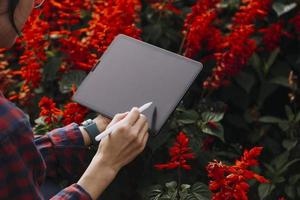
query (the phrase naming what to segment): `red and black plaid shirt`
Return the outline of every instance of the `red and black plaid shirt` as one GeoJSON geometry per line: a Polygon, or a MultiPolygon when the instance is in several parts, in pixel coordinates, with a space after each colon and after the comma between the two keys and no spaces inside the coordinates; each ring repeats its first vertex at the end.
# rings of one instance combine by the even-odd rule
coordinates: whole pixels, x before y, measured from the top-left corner
{"type": "MultiPolygon", "coordinates": [[[[0,92],[0,199],[10,200],[17,199],[19,200],[44,199],[40,191],[40,187],[46,177],[53,178],[66,178],[75,182],[81,176],[88,165],[90,158],[88,155],[88,147],[85,147],[82,135],[77,124],[74,123],[62,128],[56,129],[49,133],[43,136],[34,137],[29,121],[24,113],[12,103],[5,99],[0,92]]],[[[72,199],[76,200],[91,199],[90,195],[78,184],[75,183],[62,190],[51,199],[72,199]]]]}

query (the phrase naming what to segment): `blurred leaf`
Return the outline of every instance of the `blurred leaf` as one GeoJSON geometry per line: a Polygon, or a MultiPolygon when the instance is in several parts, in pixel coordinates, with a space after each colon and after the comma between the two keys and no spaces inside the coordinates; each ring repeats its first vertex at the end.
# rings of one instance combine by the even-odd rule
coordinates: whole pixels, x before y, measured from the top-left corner
{"type": "Polygon", "coordinates": [[[286,185],[284,189],[284,190],[288,197],[294,199],[296,195],[296,191],[295,187],[290,185],[286,185]]]}
{"type": "Polygon", "coordinates": [[[211,197],[211,193],[206,185],[202,183],[196,183],[192,185],[190,192],[184,199],[185,200],[209,200],[211,197]]]}
{"type": "MultiPolygon", "coordinates": [[[[289,151],[286,151],[282,153],[274,158],[271,163],[275,166],[275,170],[277,170],[277,171],[283,167],[288,161],[289,155],[289,151]]],[[[282,173],[277,173],[280,174],[282,173]]]]}
{"type": "Polygon", "coordinates": [[[279,17],[284,14],[289,12],[295,8],[297,7],[297,3],[293,2],[295,3],[291,3],[286,5],[282,3],[278,2],[274,2],[272,7],[277,14],[278,16],[279,17]]]}
{"type": "Polygon", "coordinates": [[[260,199],[261,200],[265,199],[270,193],[271,195],[271,192],[275,189],[275,185],[271,184],[260,184],[258,188],[258,192],[260,199]]]}
{"type": "Polygon", "coordinates": [[[262,73],[262,61],[260,57],[259,57],[257,53],[254,53],[251,58],[250,60],[251,66],[253,66],[255,70],[259,77],[260,81],[263,81],[264,79],[264,75],[262,73]]]}
{"type": "Polygon", "coordinates": [[[201,115],[203,121],[206,122],[212,121],[213,122],[218,122],[222,120],[224,116],[224,113],[218,112],[203,112],[201,115]]]}
{"type": "Polygon", "coordinates": [[[286,171],[289,167],[295,163],[300,161],[300,159],[294,159],[290,161],[283,166],[278,172],[278,174],[282,174],[282,173],[286,172],[286,171]]]}
{"type": "Polygon", "coordinates": [[[272,83],[280,85],[286,87],[290,88],[290,86],[288,82],[288,78],[286,77],[277,77],[269,81],[272,83]]]}
{"type": "Polygon", "coordinates": [[[259,108],[261,106],[262,106],[266,98],[268,98],[278,87],[278,86],[267,82],[263,82],[260,88],[258,99],[259,108]]]}
{"type": "Polygon", "coordinates": [[[205,124],[202,128],[202,132],[206,133],[207,134],[215,136],[222,140],[224,142],[225,142],[224,137],[224,131],[223,127],[220,123],[214,122],[214,126],[216,127],[211,127],[207,124],[205,124]]]}
{"type": "Polygon", "coordinates": [[[59,88],[62,94],[63,93],[68,93],[72,91],[72,87],[73,83],[76,87],[78,87],[86,76],[86,73],[84,71],[78,70],[73,70],[63,75],[61,81],[59,81],[59,88]]]}
{"type": "Polygon", "coordinates": [[[300,174],[298,174],[291,176],[289,179],[289,183],[292,185],[296,184],[299,180],[300,178],[300,174]]]}
{"type": "Polygon", "coordinates": [[[162,195],[163,192],[162,187],[161,185],[155,185],[157,186],[153,186],[150,190],[151,191],[147,194],[147,198],[150,200],[159,200],[162,195]]]}
{"type": "Polygon", "coordinates": [[[255,79],[253,75],[249,73],[243,72],[241,72],[234,78],[238,85],[244,89],[248,94],[255,83],[255,79]]]}
{"type": "Polygon", "coordinates": [[[274,63],[280,51],[280,49],[278,48],[274,50],[273,51],[269,57],[266,63],[265,62],[264,72],[266,76],[268,74],[271,67],[274,63]]]}
{"type": "Polygon", "coordinates": [[[57,73],[60,67],[61,61],[59,57],[54,55],[52,56],[50,56],[47,61],[43,68],[43,79],[46,81],[52,81],[57,79],[57,73]]]}
{"type": "Polygon", "coordinates": [[[196,122],[199,118],[199,114],[194,110],[185,110],[180,113],[179,113],[177,117],[177,121],[183,124],[191,124],[196,123],[196,122]]]}
{"type": "Polygon", "coordinates": [[[295,119],[295,122],[299,122],[300,120],[300,113],[299,111],[295,119]]]}
{"type": "Polygon", "coordinates": [[[278,125],[282,131],[287,131],[289,129],[290,125],[288,121],[286,120],[284,121],[283,122],[278,124],[278,125]]]}
{"type": "Polygon", "coordinates": [[[280,123],[284,122],[284,120],[276,117],[269,116],[265,116],[260,118],[259,119],[258,121],[266,123],[277,123],[275,124],[280,123]]]}
{"type": "Polygon", "coordinates": [[[283,140],[282,144],[284,148],[288,150],[289,151],[295,147],[297,145],[298,141],[296,140],[288,139],[284,139],[286,140],[283,140]]]}
{"type": "Polygon", "coordinates": [[[298,187],[296,189],[298,197],[300,197],[300,185],[295,186],[298,187]]]}
{"type": "Polygon", "coordinates": [[[289,121],[292,121],[295,117],[295,115],[292,110],[288,105],[285,105],[285,109],[287,117],[288,117],[289,121]]]}
{"type": "Polygon", "coordinates": [[[169,182],[165,184],[166,188],[170,190],[176,190],[177,184],[177,182],[175,181],[171,181],[173,182],[169,182]]]}
{"type": "Polygon", "coordinates": [[[166,198],[170,198],[170,200],[174,200],[172,199],[176,200],[175,199],[177,195],[177,182],[175,181],[171,181],[173,182],[169,182],[165,184],[165,185],[167,189],[167,194],[162,197],[166,198]]]}

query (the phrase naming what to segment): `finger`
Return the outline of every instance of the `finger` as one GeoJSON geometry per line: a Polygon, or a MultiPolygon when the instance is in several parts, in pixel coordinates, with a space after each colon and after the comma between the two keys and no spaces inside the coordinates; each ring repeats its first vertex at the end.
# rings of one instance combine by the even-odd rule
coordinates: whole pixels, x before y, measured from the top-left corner
{"type": "Polygon", "coordinates": [[[147,129],[146,135],[145,133],[143,138],[142,145],[142,149],[143,151],[147,143],[149,137],[149,133],[147,129]]]}
{"type": "Polygon", "coordinates": [[[137,130],[137,132],[140,132],[145,124],[147,123],[147,119],[145,115],[142,114],[141,113],[139,118],[133,126],[132,128],[135,130],[137,130]]]}
{"type": "Polygon", "coordinates": [[[130,126],[131,124],[131,126],[135,124],[135,122],[139,119],[140,115],[140,113],[137,107],[133,107],[126,117],[124,118],[124,122],[127,122],[130,126]]]}
{"type": "Polygon", "coordinates": [[[145,123],[141,129],[139,134],[138,137],[138,142],[139,144],[143,144],[143,141],[146,134],[148,130],[148,123],[145,123]]]}
{"type": "Polygon", "coordinates": [[[116,114],[112,120],[107,127],[108,128],[114,124],[120,121],[126,117],[126,114],[127,116],[129,112],[125,112],[127,113],[120,113],[116,114]]]}

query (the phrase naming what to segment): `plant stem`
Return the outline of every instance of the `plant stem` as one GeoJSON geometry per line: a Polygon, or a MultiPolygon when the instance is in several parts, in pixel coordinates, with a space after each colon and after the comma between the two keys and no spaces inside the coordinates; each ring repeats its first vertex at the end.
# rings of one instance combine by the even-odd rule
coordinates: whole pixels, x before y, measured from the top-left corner
{"type": "Polygon", "coordinates": [[[177,195],[177,200],[180,200],[180,195],[179,191],[180,193],[181,181],[181,170],[179,166],[177,170],[177,176],[178,174],[177,179],[178,177],[177,186],[177,194],[176,197],[177,195]]]}

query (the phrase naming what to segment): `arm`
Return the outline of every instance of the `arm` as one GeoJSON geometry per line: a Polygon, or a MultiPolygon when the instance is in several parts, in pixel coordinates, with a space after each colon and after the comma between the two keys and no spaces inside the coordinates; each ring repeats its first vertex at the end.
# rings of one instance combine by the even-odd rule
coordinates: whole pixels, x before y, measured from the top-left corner
{"type": "MultiPolygon", "coordinates": [[[[56,178],[54,177],[63,176],[69,180],[77,181],[87,167],[90,162],[91,158],[90,152],[88,147],[91,143],[89,136],[82,126],[78,126],[75,122],[62,128],[56,129],[50,132],[43,136],[39,136],[35,138],[35,143],[37,147],[41,153],[46,163],[47,167],[47,177],[56,178]]],[[[104,130],[110,121],[110,120],[99,115],[98,117],[94,119],[98,128],[100,132],[104,130]]]]}
{"type": "MultiPolygon", "coordinates": [[[[28,120],[22,111],[13,104],[0,96],[0,199],[43,199],[39,186],[44,182],[45,170],[46,165],[34,143],[32,130],[28,120]]],[[[56,195],[53,199],[62,199],[85,200],[91,199],[91,197],[79,184],[74,184],[66,188],[56,195]]]]}
{"type": "Polygon", "coordinates": [[[76,123],[72,123],[62,128],[55,129],[43,136],[35,138],[35,143],[42,156],[43,157],[47,167],[46,176],[52,178],[62,177],[67,179],[71,181],[77,181],[78,179],[87,167],[92,157],[89,154],[89,147],[85,146],[84,139],[83,135],[79,127],[76,123]]]}

